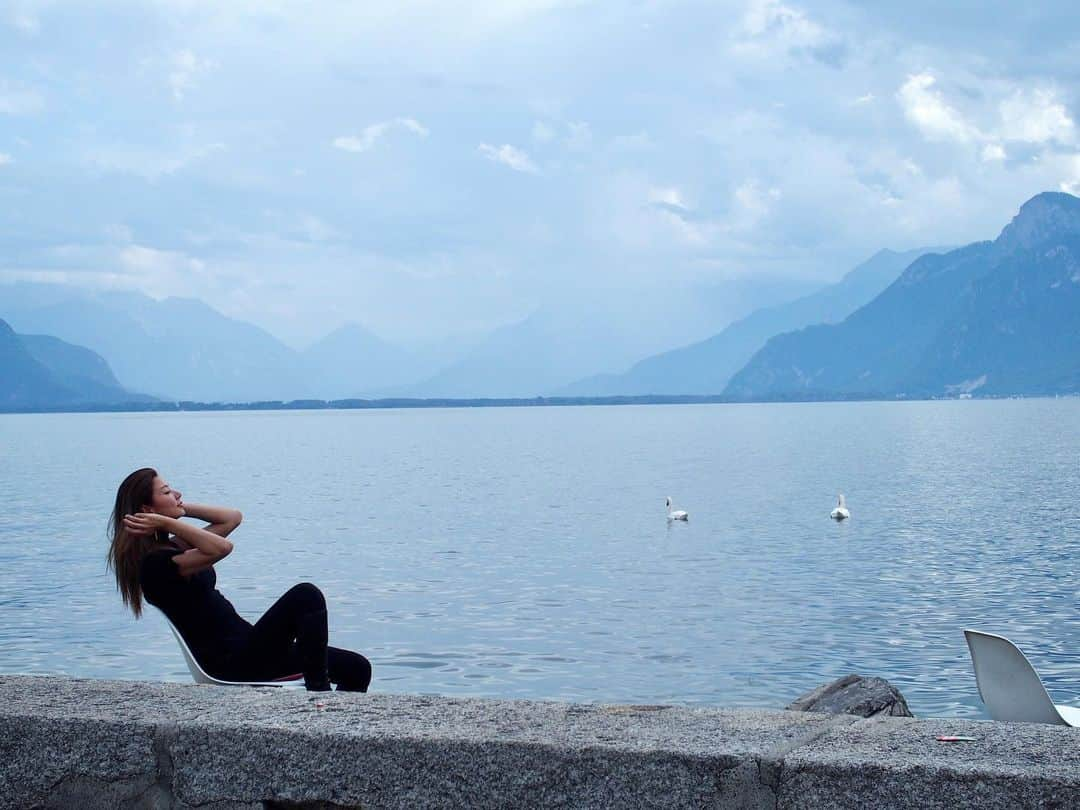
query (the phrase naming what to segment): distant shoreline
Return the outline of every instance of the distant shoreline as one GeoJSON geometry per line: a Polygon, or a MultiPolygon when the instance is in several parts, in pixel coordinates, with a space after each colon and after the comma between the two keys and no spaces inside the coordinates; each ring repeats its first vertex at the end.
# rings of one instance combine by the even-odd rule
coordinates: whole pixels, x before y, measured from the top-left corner
{"type": "Polygon", "coordinates": [[[328,400],[306,399],[286,401],[276,400],[245,402],[201,402],[189,401],[72,405],[49,407],[0,408],[0,414],[180,412],[221,411],[340,410],[450,408],[649,405],[802,403],[824,402],[897,401],[933,401],[971,399],[1012,399],[1077,397],[1079,393],[1065,394],[1021,394],[986,396],[945,396],[871,395],[863,394],[846,396],[826,395],[805,395],[764,399],[745,399],[719,395],[657,395],[590,397],[474,398],[420,398],[346,399],[328,400]]]}

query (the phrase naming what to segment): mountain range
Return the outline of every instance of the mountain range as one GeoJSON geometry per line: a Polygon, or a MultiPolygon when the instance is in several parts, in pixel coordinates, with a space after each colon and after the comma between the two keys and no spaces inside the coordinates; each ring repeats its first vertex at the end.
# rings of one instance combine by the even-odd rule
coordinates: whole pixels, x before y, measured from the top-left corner
{"type": "Polygon", "coordinates": [[[556,392],[566,396],[605,396],[663,394],[709,395],[723,392],[732,376],[774,335],[813,324],[838,322],[882,292],[914,259],[939,248],[925,248],[901,252],[882,250],[846,274],[840,281],[793,301],[759,309],[727,326],[723,331],[703,341],[646,358],[622,374],[592,376],[572,384],[556,392]]]}
{"type": "Polygon", "coordinates": [[[21,283],[7,286],[0,291],[0,313],[18,332],[48,334],[92,350],[105,357],[121,384],[165,399],[215,401],[239,397],[247,400],[304,397],[308,392],[302,366],[295,352],[265,331],[249,323],[230,319],[197,299],[170,298],[160,302],[136,292],[92,291],[58,285],[21,283]]]}
{"type": "Polygon", "coordinates": [[[1080,198],[1050,191],[1028,200],[996,239],[959,248],[880,252],[832,285],[807,293],[793,284],[721,285],[709,295],[652,299],[620,290],[605,297],[579,295],[471,342],[410,350],[383,340],[356,323],[344,325],[300,352],[255,325],[227,317],[197,299],[171,298],[158,301],[141,294],[25,282],[0,286],[0,407],[11,409],[85,404],[191,400],[204,402],[395,397],[478,398],[560,396],[713,395],[748,400],[1080,393],[1080,198]],[[717,327],[712,336],[656,355],[657,344],[675,345],[674,336],[701,330],[711,311],[717,327]],[[597,369],[630,366],[624,374],[596,375],[597,369]],[[753,300],[769,304],[751,312],[753,300]]]}
{"type": "Polygon", "coordinates": [[[530,397],[561,394],[565,386],[587,374],[605,369],[625,367],[643,356],[712,333],[763,304],[777,303],[795,298],[820,285],[796,280],[742,278],[664,292],[626,289],[590,292],[581,290],[554,305],[543,306],[522,321],[498,329],[455,362],[428,379],[387,392],[396,396],[423,397],[530,397]]]}
{"type": "Polygon", "coordinates": [[[623,366],[637,358],[692,335],[706,333],[747,312],[755,301],[778,301],[805,292],[806,283],[780,280],[743,280],[699,289],[688,297],[697,307],[676,299],[658,307],[655,296],[622,292],[601,298],[576,295],[487,335],[454,337],[406,348],[381,339],[358,323],[346,323],[302,351],[294,349],[258,326],[228,317],[195,298],[152,299],[144,294],[25,282],[0,286],[0,314],[20,333],[46,334],[86,347],[104,357],[123,386],[171,401],[234,402],[273,400],[402,397],[503,397],[543,395],[599,368],[623,366]]]}
{"type": "Polygon", "coordinates": [[[1047,192],[1030,199],[994,241],[980,242],[939,255],[926,255],[914,262],[885,291],[837,325],[817,325],[773,337],[731,380],[724,394],[743,399],[866,397],[1039,394],[1080,393],[1080,199],[1069,194],[1047,192]]]}

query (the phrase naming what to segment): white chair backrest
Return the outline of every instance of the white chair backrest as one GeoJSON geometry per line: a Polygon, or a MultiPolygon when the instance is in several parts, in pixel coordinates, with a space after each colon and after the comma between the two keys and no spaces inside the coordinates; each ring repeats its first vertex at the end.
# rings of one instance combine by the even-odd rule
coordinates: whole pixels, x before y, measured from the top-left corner
{"type": "Polygon", "coordinates": [[[219,682],[204,671],[198,663],[183,637],[166,615],[162,611],[162,615],[176,639],[181,649],[190,672],[195,682],[203,684],[217,684],[219,682]]]}
{"type": "Polygon", "coordinates": [[[1038,674],[1025,656],[1012,642],[1001,636],[965,628],[964,632],[970,652],[980,695],[991,717],[998,721],[1041,723],[1067,725],[1055,707],[1038,674]]]}
{"type": "Polygon", "coordinates": [[[229,681],[216,678],[207,673],[198,662],[179,631],[163,611],[159,611],[175,637],[182,652],[189,670],[195,682],[199,684],[226,686],[302,687],[304,683],[302,675],[298,673],[271,681],[229,681]]]}

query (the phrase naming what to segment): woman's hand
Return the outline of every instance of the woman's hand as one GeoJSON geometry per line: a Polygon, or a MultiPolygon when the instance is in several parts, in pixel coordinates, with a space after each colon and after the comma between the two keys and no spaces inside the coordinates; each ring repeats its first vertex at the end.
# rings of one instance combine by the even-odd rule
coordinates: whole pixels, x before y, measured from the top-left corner
{"type": "Polygon", "coordinates": [[[167,530],[174,519],[155,513],[140,512],[134,515],[125,515],[123,519],[125,529],[131,534],[138,536],[147,536],[155,534],[158,530],[167,530]]]}

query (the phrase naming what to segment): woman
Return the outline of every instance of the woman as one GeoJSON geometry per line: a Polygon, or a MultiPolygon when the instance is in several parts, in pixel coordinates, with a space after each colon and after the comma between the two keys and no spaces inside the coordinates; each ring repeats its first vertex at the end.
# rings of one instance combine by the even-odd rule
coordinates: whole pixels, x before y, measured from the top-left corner
{"type": "Polygon", "coordinates": [[[319,588],[306,582],[289,589],[253,626],[237,614],[230,602],[217,590],[214,564],[232,552],[233,544],[226,538],[242,521],[239,510],[183,502],[181,492],[170,487],[152,468],[142,468],[130,474],[119,486],[111,519],[111,544],[107,563],[115,573],[122,598],[138,619],[142,611],[142,598],[162,610],[179,631],[202,667],[216,678],[241,681],[269,680],[302,672],[308,691],[328,691],[335,682],[339,691],[366,691],[371,678],[371,665],[364,655],[328,646],[326,602],[319,588]],[[179,520],[186,515],[209,523],[202,529],[179,520]]]}

